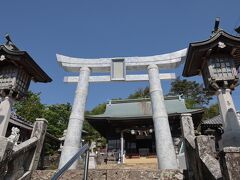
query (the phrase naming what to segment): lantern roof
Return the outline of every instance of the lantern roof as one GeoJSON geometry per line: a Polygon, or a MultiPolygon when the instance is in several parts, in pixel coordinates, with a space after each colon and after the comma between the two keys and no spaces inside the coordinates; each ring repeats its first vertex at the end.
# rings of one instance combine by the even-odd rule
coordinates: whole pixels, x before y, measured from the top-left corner
{"type": "Polygon", "coordinates": [[[240,37],[234,36],[220,29],[215,32],[214,32],[210,38],[204,41],[190,43],[188,49],[184,68],[182,76],[187,77],[194,76],[196,75],[200,75],[203,64],[208,58],[210,55],[225,54],[232,56],[234,60],[237,69],[239,67],[240,63],[240,37]]]}
{"type": "Polygon", "coordinates": [[[0,46],[0,66],[10,64],[12,64],[20,68],[22,68],[31,76],[33,81],[38,82],[42,82],[46,83],[47,82],[51,82],[52,80],[44,71],[33,59],[26,51],[22,51],[17,48],[12,42],[9,37],[10,36],[6,36],[7,41],[5,44],[1,45],[0,46]]]}

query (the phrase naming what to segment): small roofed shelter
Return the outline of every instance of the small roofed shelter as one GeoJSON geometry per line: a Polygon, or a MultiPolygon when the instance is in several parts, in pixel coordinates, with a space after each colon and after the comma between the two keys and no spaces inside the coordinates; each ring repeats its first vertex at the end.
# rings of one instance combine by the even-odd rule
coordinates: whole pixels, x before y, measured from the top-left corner
{"type": "Polygon", "coordinates": [[[30,84],[31,80],[37,82],[41,82],[45,83],[53,81],[32,58],[26,51],[22,51],[17,48],[13,43],[8,34],[6,37],[7,42],[0,46],[0,96],[1,100],[0,105],[0,115],[1,119],[0,124],[0,136],[5,136],[9,121],[13,103],[17,100],[19,100],[25,96],[30,84]]]}
{"type": "MultiPolygon", "coordinates": [[[[104,113],[99,115],[88,115],[84,118],[103,136],[107,139],[108,146],[107,147],[108,152],[121,152],[121,138],[125,140],[123,147],[122,147],[125,153],[126,158],[146,156],[156,156],[155,139],[151,107],[151,103],[150,99],[127,99],[125,100],[112,100],[106,105],[106,109],[104,113]]],[[[164,102],[166,106],[172,136],[174,140],[175,150],[177,151],[179,144],[181,136],[181,129],[180,124],[181,114],[186,113],[192,114],[194,124],[195,128],[200,124],[203,112],[203,109],[187,109],[185,105],[185,101],[179,96],[171,96],[165,98],[164,102]]]]}
{"type": "Polygon", "coordinates": [[[22,51],[17,48],[10,39],[10,37],[6,36],[7,41],[6,44],[0,45],[0,85],[1,96],[5,96],[3,95],[5,94],[9,95],[7,91],[12,91],[11,94],[15,95],[16,99],[21,98],[28,89],[31,79],[35,82],[40,82],[45,83],[53,81],[33,59],[26,51],[22,51]]]}
{"type": "Polygon", "coordinates": [[[205,87],[209,92],[209,93],[213,94],[220,88],[224,86],[230,88],[232,91],[237,85],[238,80],[237,71],[240,65],[240,38],[232,35],[220,29],[214,33],[210,38],[204,41],[191,43],[189,45],[185,64],[183,72],[183,77],[189,77],[198,75],[202,75],[204,81],[205,87]]]}
{"type": "Polygon", "coordinates": [[[224,132],[222,136],[223,147],[240,147],[240,123],[238,120],[234,103],[231,93],[239,84],[240,49],[240,37],[234,36],[218,28],[219,20],[215,21],[215,27],[210,38],[204,41],[192,43],[189,44],[186,60],[183,72],[183,76],[188,77],[198,75],[202,75],[203,80],[205,85],[205,88],[210,95],[216,95],[217,97],[220,114],[223,121],[223,126],[224,132]]]}

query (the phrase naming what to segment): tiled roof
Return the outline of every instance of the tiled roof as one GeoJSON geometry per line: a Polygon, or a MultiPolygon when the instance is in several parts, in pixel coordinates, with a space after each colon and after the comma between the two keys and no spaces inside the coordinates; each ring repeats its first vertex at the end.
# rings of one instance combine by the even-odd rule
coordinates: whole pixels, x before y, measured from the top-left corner
{"type": "MultiPolygon", "coordinates": [[[[90,115],[86,117],[88,118],[109,118],[113,117],[111,118],[141,117],[148,117],[152,116],[152,112],[151,103],[150,99],[145,98],[147,99],[140,99],[128,100],[130,99],[125,100],[111,101],[107,104],[106,109],[104,113],[99,115],[90,115]]],[[[175,96],[171,97],[165,97],[164,101],[168,115],[175,114],[189,113],[200,112],[203,110],[199,109],[187,109],[185,105],[185,101],[179,97],[178,96],[175,96]]]]}
{"type": "MultiPolygon", "coordinates": [[[[223,125],[223,121],[221,115],[218,115],[212,118],[202,122],[203,125],[223,125]]],[[[237,116],[240,121],[240,112],[237,112],[237,116]]]]}
{"type": "Polygon", "coordinates": [[[221,115],[217,115],[219,116],[216,116],[212,118],[205,121],[204,120],[202,124],[207,125],[222,125],[223,123],[223,121],[221,115]]]}
{"type": "Polygon", "coordinates": [[[17,125],[22,126],[27,129],[32,129],[33,127],[33,123],[29,121],[26,120],[20,116],[13,112],[12,112],[10,116],[10,121],[12,124],[16,124],[17,125]]]}

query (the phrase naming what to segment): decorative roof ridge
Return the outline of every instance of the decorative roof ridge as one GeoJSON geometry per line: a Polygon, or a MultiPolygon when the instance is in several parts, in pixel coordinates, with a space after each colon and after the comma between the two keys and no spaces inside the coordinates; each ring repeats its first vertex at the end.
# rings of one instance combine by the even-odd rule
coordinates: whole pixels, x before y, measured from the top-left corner
{"type": "MultiPolygon", "coordinates": [[[[119,104],[124,103],[139,102],[150,101],[150,98],[140,98],[136,99],[125,99],[113,100],[109,100],[108,104],[119,104]]],[[[172,99],[185,100],[183,99],[182,99],[181,95],[172,96],[172,95],[170,96],[164,96],[164,100],[174,100],[172,99]]]]}
{"type": "Polygon", "coordinates": [[[24,123],[28,123],[27,124],[32,126],[34,124],[32,122],[27,120],[19,115],[18,115],[13,111],[12,110],[10,117],[13,121],[14,120],[20,121],[24,123]]]}
{"type": "Polygon", "coordinates": [[[10,55],[14,56],[12,60],[19,64],[25,68],[28,68],[28,73],[32,76],[34,81],[37,82],[45,82],[43,83],[51,82],[52,80],[48,75],[34,60],[26,51],[23,51],[18,48],[17,47],[11,40],[9,35],[6,35],[5,37],[7,41],[5,44],[0,44],[0,52],[1,50],[0,59],[0,63],[1,61],[1,60],[5,60],[8,55],[10,55]],[[19,58],[16,58],[14,57],[19,56],[24,57],[19,60],[19,58]],[[28,67],[30,66],[31,68],[28,67]],[[3,51],[3,55],[2,53],[3,51]]]}
{"type": "Polygon", "coordinates": [[[208,43],[210,43],[216,40],[221,36],[223,36],[229,38],[233,40],[240,41],[240,37],[238,36],[233,35],[227,32],[222,29],[218,30],[217,32],[210,36],[211,37],[207,39],[202,41],[197,41],[189,44],[189,48],[188,49],[192,46],[197,45],[204,45],[208,43]]]}
{"type": "Polygon", "coordinates": [[[10,37],[8,33],[7,35],[6,33],[5,38],[7,40],[4,46],[9,50],[10,50],[13,51],[11,50],[19,51],[19,47],[18,49],[17,47],[13,42],[10,37]]]}
{"type": "Polygon", "coordinates": [[[26,51],[22,51],[18,49],[13,49],[8,46],[9,45],[4,44],[0,44],[0,50],[2,50],[7,53],[10,54],[17,55],[21,55],[26,54],[26,51]]]}

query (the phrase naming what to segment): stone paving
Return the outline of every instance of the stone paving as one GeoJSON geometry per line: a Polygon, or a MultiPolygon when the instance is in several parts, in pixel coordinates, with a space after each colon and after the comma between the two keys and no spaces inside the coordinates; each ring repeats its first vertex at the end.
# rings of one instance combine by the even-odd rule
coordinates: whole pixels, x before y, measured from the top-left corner
{"type": "Polygon", "coordinates": [[[138,163],[134,164],[105,164],[97,165],[97,169],[129,169],[140,170],[138,169],[145,170],[157,170],[157,163],[138,163]]]}

